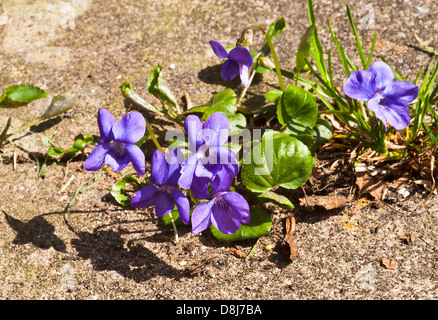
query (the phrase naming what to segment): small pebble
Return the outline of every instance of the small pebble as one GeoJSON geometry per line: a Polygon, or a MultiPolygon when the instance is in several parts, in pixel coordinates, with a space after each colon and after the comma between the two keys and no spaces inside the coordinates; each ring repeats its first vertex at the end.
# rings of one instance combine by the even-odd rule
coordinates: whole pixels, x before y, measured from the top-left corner
{"type": "Polygon", "coordinates": [[[400,194],[405,198],[409,196],[410,194],[410,193],[406,188],[402,188],[397,192],[400,194]]]}

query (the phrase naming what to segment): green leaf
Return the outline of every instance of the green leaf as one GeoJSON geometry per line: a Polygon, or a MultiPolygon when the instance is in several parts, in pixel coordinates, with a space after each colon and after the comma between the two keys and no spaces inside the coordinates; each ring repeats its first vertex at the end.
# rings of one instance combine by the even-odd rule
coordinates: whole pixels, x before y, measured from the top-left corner
{"type": "Polygon", "coordinates": [[[353,65],[345,53],[344,49],[343,49],[334,33],[330,23],[328,19],[327,23],[332,39],[332,40],[336,47],[343,66],[346,73],[346,76],[349,77],[351,73],[350,66],[353,65]]]}
{"type": "Polygon", "coordinates": [[[64,148],[58,147],[53,147],[55,148],[51,148],[47,151],[47,155],[51,157],[57,157],[61,156],[64,151],[64,148]]]}
{"type": "Polygon", "coordinates": [[[272,191],[267,191],[262,193],[257,196],[260,199],[265,202],[272,202],[276,204],[280,207],[284,209],[294,209],[294,205],[292,203],[288,198],[282,195],[280,195],[272,191]]]}
{"type": "Polygon", "coordinates": [[[243,160],[241,176],[243,184],[250,190],[254,192],[265,192],[270,190],[274,187],[279,186],[289,189],[295,189],[299,187],[308,180],[315,162],[308,147],[298,139],[289,135],[271,131],[264,134],[262,142],[253,147],[251,151],[245,155],[243,160]]]}
{"type": "Polygon", "coordinates": [[[129,196],[126,195],[125,191],[127,183],[134,183],[138,186],[141,186],[141,182],[136,178],[134,176],[128,175],[119,180],[115,185],[113,185],[110,191],[111,194],[117,202],[123,206],[129,206],[130,204],[130,200],[129,196]]]}
{"type": "Polygon", "coordinates": [[[356,44],[361,61],[364,68],[366,68],[367,64],[367,61],[365,57],[360,39],[356,28],[354,23],[352,15],[350,9],[349,5],[347,5],[347,14],[349,19],[350,25],[352,29],[356,39],[356,44]]]}
{"type": "Polygon", "coordinates": [[[296,56],[296,72],[300,73],[301,72],[306,71],[306,69],[307,65],[305,59],[309,59],[313,48],[314,36],[315,25],[312,24],[312,25],[308,27],[301,39],[298,48],[296,56]]]}
{"type": "Polygon", "coordinates": [[[241,225],[239,229],[233,234],[224,234],[212,225],[211,230],[212,234],[220,241],[238,241],[258,238],[267,235],[272,227],[272,221],[269,214],[266,210],[260,208],[254,207],[250,207],[250,219],[249,223],[245,225],[241,225]]]}
{"type": "Polygon", "coordinates": [[[284,125],[287,125],[290,130],[299,133],[304,133],[312,129],[316,122],[318,115],[318,110],[315,98],[311,93],[297,86],[289,85],[288,87],[279,100],[277,106],[277,116],[280,123],[284,125]]]}
{"type": "Polygon", "coordinates": [[[232,89],[228,88],[214,95],[207,105],[212,106],[219,103],[228,103],[234,105],[235,105],[237,101],[237,97],[235,93],[232,89]]]}
{"type": "Polygon", "coordinates": [[[316,25],[316,21],[313,8],[313,4],[311,0],[307,0],[308,15],[309,25],[315,25],[314,35],[313,40],[313,47],[314,49],[312,53],[313,56],[318,69],[320,71],[321,77],[325,80],[327,80],[327,72],[324,59],[324,53],[319,38],[316,25]]]}
{"type": "MultiPolygon", "coordinates": [[[[286,27],[286,23],[284,17],[281,17],[280,19],[270,24],[267,33],[270,38],[273,43],[277,37],[278,38],[283,31],[284,31],[286,27]]],[[[265,40],[261,49],[261,51],[265,56],[269,54],[270,53],[270,49],[268,44],[266,40],[265,40]]]]}
{"type": "Polygon", "coordinates": [[[265,96],[266,100],[273,102],[277,102],[282,96],[283,95],[283,91],[276,89],[275,89],[266,93],[265,96]]]}
{"type": "Polygon", "coordinates": [[[314,127],[311,132],[316,144],[324,143],[333,138],[333,129],[329,122],[326,119],[318,118],[314,127]]]}
{"type": "Polygon", "coordinates": [[[83,151],[86,144],[84,140],[80,139],[77,139],[74,143],[73,148],[77,149],[81,151],[83,151]]]}
{"type": "Polygon", "coordinates": [[[228,88],[223,91],[216,94],[211,99],[206,105],[209,108],[206,108],[203,115],[203,119],[206,120],[208,119],[210,115],[216,112],[221,112],[228,116],[236,113],[237,109],[236,104],[237,100],[237,96],[233,90],[228,88]]]}
{"type": "Polygon", "coordinates": [[[94,137],[90,135],[86,134],[83,134],[83,137],[86,144],[92,144],[94,141],[94,137]]]}
{"type": "Polygon", "coordinates": [[[94,141],[94,137],[90,135],[86,134],[83,134],[83,139],[79,139],[75,140],[73,147],[69,147],[71,148],[67,149],[67,152],[76,154],[77,153],[80,151],[84,151],[85,145],[88,144],[92,144],[94,141]]]}
{"type": "Polygon", "coordinates": [[[148,138],[149,140],[150,135],[147,131],[144,136],[139,141],[135,143],[136,146],[141,147],[147,140],[148,138]]]}
{"type": "Polygon", "coordinates": [[[231,115],[227,115],[229,122],[229,136],[233,136],[238,134],[242,132],[242,130],[246,128],[247,122],[245,116],[239,113],[231,115]]]}
{"type": "Polygon", "coordinates": [[[41,139],[43,144],[47,147],[52,148],[50,147],[54,147],[54,146],[51,140],[49,139],[51,138],[45,137],[44,137],[41,139]]]}
{"type": "Polygon", "coordinates": [[[58,95],[52,98],[51,104],[49,106],[44,113],[40,118],[41,119],[48,119],[62,114],[66,112],[72,108],[77,104],[78,100],[78,95],[76,94],[67,94],[63,95],[58,95]]]}
{"type": "Polygon", "coordinates": [[[23,84],[17,85],[10,86],[6,88],[3,94],[0,98],[0,108],[14,108],[26,105],[31,102],[39,99],[47,97],[47,93],[43,90],[37,87],[32,86],[30,85],[23,84]]]}
{"type": "MultiPolygon", "coordinates": [[[[299,140],[304,144],[305,144],[310,151],[312,155],[315,153],[315,142],[314,137],[310,134],[293,134],[291,135],[299,140]]],[[[287,132],[282,132],[285,133],[287,132]]]]}
{"type": "Polygon", "coordinates": [[[183,117],[187,116],[191,114],[203,114],[208,108],[208,106],[206,105],[202,106],[199,106],[193,107],[187,110],[179,115],[177,116],[183,117]]]}
{"type": "Polygon", "coordinates": [[[218,103],[211,107],[207,108],[203,115],[203,119],[206,120],[214,113],[219,112],[223,113],[228,116],[233,115],[235,114],[237,110],[236,106],[230,104],[224,103],[218,103]]]}
{"type": "Polygon", "coordinates": [[[147,91],[151,94],[160,99],[168,103],[172,106],[177,106],[177,101],[175,97],[168,87],[164,80],[160,76],[162,69],[161,65],[156,65],[151,72],[147,82],[147,91]]]}
{"type": "Polygon", "coordinates": [[[134,104],[148,111],[155,113],[159,113],[159,111],[154,107],[139,96],[132,88],[129,82],[125,81],[120,88],[121,90],[122,95],[129,101],[134,104]]]}
{"type": "MultiPolygon", "coordinates": [[[[181,219],[179,215],[178,208],[177,210],[176,204],[172,212],[171,213],[173,219],[176,226],[179,226],[184,224],[181,219]]],[[[167,228],[173,227],[172,222],[168,213],[161,218],[161,222],[162,222],[164,227],[169,227],[167,228]]]]}
{"type": "Polygon", "coordinates": [[[73,147],[71,147],[67,149],[67,152],[70,153],[76,154],[80,151],[82,151],[73,147]]]}

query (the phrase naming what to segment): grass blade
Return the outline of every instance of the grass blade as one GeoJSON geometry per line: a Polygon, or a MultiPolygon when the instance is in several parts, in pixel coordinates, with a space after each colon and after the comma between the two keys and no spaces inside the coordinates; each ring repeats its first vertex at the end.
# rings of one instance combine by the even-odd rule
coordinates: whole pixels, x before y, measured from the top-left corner
{"type": "Polygon", "coordinates": [[[356,40],[356,44],[361,61],[364,68],[365,69],[367,64],[360,39],[356,28],[352,17],[351,11],[349,6],[347,4],[347,13],[350,24],[355,36],[356,40]]]}

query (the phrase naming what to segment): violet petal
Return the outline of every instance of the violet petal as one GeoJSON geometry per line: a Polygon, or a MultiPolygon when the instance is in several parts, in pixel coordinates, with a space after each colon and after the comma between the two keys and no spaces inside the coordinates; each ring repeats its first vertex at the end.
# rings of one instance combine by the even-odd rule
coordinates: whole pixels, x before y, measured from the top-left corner
{"type": "Polygon", "coordinates": [[[206,146],[210,148],[213,147],[218,147],[224,145],[228,141],[229,129],[229,121],[226,115],[220,112],[215,112],[209,116],[205,123],[203,127],[203,137],[206,146]]]}
{"type": "Polygon", "coordinates": [[[142,114],[138,112],[134,111],[127,114],[114,124],[112,128],[112,132],[114,136],[114,139],[121,142],[134,144],[144,137],[146,129],[146,125],[145,120],[142,114]]]}
{"type": "Polygon", "coordinates": [[[191,219],[192,225],[192,233],[198,233],[204,230],[210,226],[211,224],[211,217],[212,207],[214,204],[214,200],[210,200],[210,201],[199,203],[193,211],[191,219]]]}
{"type": "Polygon", "coordinates": [[[133,144],[126,144],[125,147],[126,151],[128,154],[131,162],[134,168],[137,172],[138,174],[143,175],[145,174],[145,156],[143,152],[137,145],[133,144]]]}
{"type": "Polygon", "coordinates": [[[107,154],[110,149],[111,144],[108,142],[104,142],[96,147],[91,153],[85,161],[83,165],[84,169],[88,171],[96,171],[100,169],[104,162],[105,158],[107,154]]]}
{"type": "Polygon", "coordinates": [[[132,199],[130,203],[132,207],[137,208],[145,208],[156,205],[155,204],[157,199],[157,193],[159,192],[157,187],[153,185],[146,185],[138,191],[137,192],[132,199]]]}
{"type": "Polygon", "coordinates": [[[223,46],[222,44],[217,41],[213,40],[211,40],[210,43],[212,49],[216,56],[220,58],[227,58],[228,56],[228,54],[226,50],[223,46]]]}
{"type": "Polygon", "coordinates": [[[392,83],[395,79],[394,73],[393,72],[391,68],[387,64],[382,61],[377,61],[371,65],[368,71],[372,72],[375,76],[374,82],[375,88],[376,91],[380,91],[384,89],[384,88],[392,83]]]}
{"type": "Polygon", "coordinates": [[[111,166],[114,171],[116,172],[122,170],[129,164],[130,160],[129,154],[126,152],[126,148],[122,142],[115,141],[111,143],[111,147],[106,156],[104,162],[107,165],[111,166]]]}
{"type": "Polygon", "coordinates": [[[346,95],[351,98],[360,101],[367,101],[371,99],[376,93],[375,87],[373,82],[376,75],[370,71],[360,70],[352,73],[348,79],[344,82],[343,89],[346,95]]]}
{"type": "Polygon", "coordinates": [[[252,66],[252,56],[249,50],[245,47],[241,46],[238,46],[233,49],[232,49],[228,55],[228,59],[236,62],[240,65],[244,65],[248,68],[252,66]]]}
{"type": "Polygon", "coordinates": [[[239,65],[237,62],[231,60],[227,60],[223,63],[221,71],[221,76],[223,80],[228,81],[232,80],[238,75],[240,70],[239,65]]]}
{"type": "Polygon", "coordinates": [[[178,181],[179,186],[183,189],[189,189],[192,183],[195,172],[197,165],[198,162],[196,158],[196,154],[192,154],[187,157],[187,158],[181,169],[181,175],[178,181]]]}
{"type": "Polygon", "coordinates": [[[157,149],[153,152],[151,163],[151,176],[149,177],[149,181],[154,184],[163,185],[166,180],[168,173],[168,166],[166,157],[164,153],[157,149]]]}
{"type": "Polygon", "coordinates": [[[175,190],[170,191],[176,204],[178,211],[180,217],[184,224],[188,224],[190,217],[190,205],[189,201],[185,195],[181,192],[175,189],[175,190]]]}
{"type": "Polygon", "coordinates": [[[116,121],[116,120],[112,114],[107,110],[101,107],[98,111],[98,124],[100,132],[100,141],[103,142],[109,142],[113,140],[114,140],[114,138],[112,132],[112,127],[116,121]]]}

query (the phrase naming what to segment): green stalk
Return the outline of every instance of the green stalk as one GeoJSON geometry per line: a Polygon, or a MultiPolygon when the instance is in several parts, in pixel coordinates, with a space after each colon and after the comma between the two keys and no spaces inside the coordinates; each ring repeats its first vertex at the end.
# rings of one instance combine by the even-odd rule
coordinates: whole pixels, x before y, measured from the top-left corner
{"type": "Polygon", "coordinates": [[[13,132],[14,133],[7,134],[7,137],[9,137],[21,132],[39,123],[44,120],[44,118],[40,118],[27,125],[13,132]]]}
{"type": "Polygon", "coordinates": [[[159,143],[155,135],[151,126],[147,120],[148,119],[145,119],[146,123],[147,130],[150,135],[150,136],[158,150],[164,153],[164,152],[159,143]]]}
{"type": "Polygon", "coordinates": [[[265,32],[265,36],[271,51],[274,62],[277,75],[279,83],[280,89],[283,91],[285,91],[284,83],[283,82],[278,59],[273,45],[271,40],[270,39],[269,35],[265,32]]]}
{"type": "Polygon", "coordinates": [[[169,212],[169,216],[172,224],[175,236],[175,240],[177,244],[179,241],[177,229],[171,212],[169,212]]]}
{"type": "Polygon", "coordinates": [[[242,38],[248,29],[249,29],[254,27],[260,30],[264,35],[270,49],[271,54],[274,61],[275,69],[278,79],[280,88],[282,91],[286,91],[285,90],[280,67],[277,55],[274,47],[269,35],[268,34],[262,27],[256,24],[251,24],[253,25],[249,25],[247,28],[246,27],[242,33],[242,38]]]}
{"type": "Polygon", "coordinates": [[[259,58],[261,55],[261,53],[259,53],[255,58],[256,63],[255,61],[254,66],[255,66],[253,69],[251,75],[249,79],[249,83],[248,86],[243,89],[236,103],[236,106],[239,107],[250,85],[251,84],[256,72],[257,67],[257,63],[259,58]]]}
{"type": "Polygon", "coordinates": [[[11,122],[11,118],[9,117],[7,121],[6,125],[4,129],[0,135],[0,149],[2,145],[5,140],[6,140],[7,136],[7,132],[9,129],[11,122]]]}
{"type": "Polygon", "coordinates": [[[356,40],[356,44],[361,61],[364,68],[366,68],[367,62],[367,61],[365,58],[365,57],[360,39],[351,14],[350,8],[347,4],[347,12],[348,18],[356,40]]]}
{"type": "Polygon", "coordinates": [[[322,111],[318,111],[318,115],[329,114],[330,114],[347,115],[351,113],[349,111],[337,110],[320,110],[322,111]]]}

